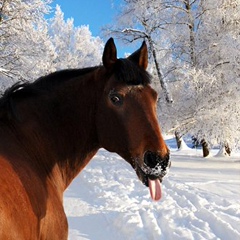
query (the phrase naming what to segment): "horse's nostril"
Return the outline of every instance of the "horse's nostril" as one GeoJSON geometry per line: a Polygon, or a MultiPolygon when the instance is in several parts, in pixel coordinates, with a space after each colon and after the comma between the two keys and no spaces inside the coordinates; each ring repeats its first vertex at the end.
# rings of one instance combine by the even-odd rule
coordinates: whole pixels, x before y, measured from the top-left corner
{"type": "Polygon", "coordinates": [[[159,154],[149,151],[147,151],[144,155],[144,162],[147,166],[151,168],[155,168],[158,164],[159,165],[164,169],[165,169],[170,166],[169,154],[167,154],[163,159],[159,154]]]}
{"type": "Polygon", "coordinates": [[[160,161],[159,155],[150,151],[147,151],[144,155],[144,162],[148,167],[153,168],[157,165],[160,161]]]}

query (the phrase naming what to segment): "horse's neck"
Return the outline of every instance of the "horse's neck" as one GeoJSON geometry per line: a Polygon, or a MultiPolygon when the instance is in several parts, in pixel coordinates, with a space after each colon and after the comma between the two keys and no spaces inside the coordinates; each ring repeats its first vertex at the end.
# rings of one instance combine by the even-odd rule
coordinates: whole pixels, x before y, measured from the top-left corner
{"type": "Polygon", "coordinates": [[[30,109],[37,115],[34,119],[30,121],[31,115],[26,115],[28,119],[22,130],[29,145],[34,145],[31,149],[27,149],[37,163],[37,168],[42,167],[43,171],[47,171],[46,176],[56,182],[62,181],[62,186],[67,187],[73,179],[85,166],[95,154],[99,147],[95,123],[95,118],[97,95],[96,91],[98,91],[97,87],[92,85],[94,81],[89,80],[80,86],[75,84],[63,86],[55,92],[51,94],[52,96],[40,98],[39,101],[30,103],[30,109]],[[38,110],[36,112],[34,108],[38,110]]]}
{"type": "Polygon", "coordinates": [[[96,85],[94,76],[92,76],[88,79],[80,79],[75,81],[74,84],[68,87],[64,87],[60,90],[61,96],[56,96],[55,101],[62,96],[64,100],[62,104],[56,112],[57,116],[53,114],[53,118],[56,119],[56,123],[53,123],[52,127],[55,128],[53,135],[58,160],[57,164],[59,169],[61,172],[66,187],[73,179],[86,165],[95,154],[99,147],[95,119],[97,108],[99,90],[96,85]]]}

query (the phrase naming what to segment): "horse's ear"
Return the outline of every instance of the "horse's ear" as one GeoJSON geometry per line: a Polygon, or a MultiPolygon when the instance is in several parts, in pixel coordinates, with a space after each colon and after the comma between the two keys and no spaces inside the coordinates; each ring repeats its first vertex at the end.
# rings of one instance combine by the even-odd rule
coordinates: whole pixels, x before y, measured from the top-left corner
{"type": "Polygon", "coordinates": [[[147,46],[145,41],[144,40],[140,48],[129,56],[128,59],[138,64],[138,65],[146,70],[148,65],[148,55],[147,46]]]}
{"type": "Polygon", "coordinates": [[[113,65],[114,65],[117,60],[117,51],[113,38],[110,38],[107,42],[105,46],[102,58],[103,64],[105,68],[110,69],[111,69],[113,65]]]}

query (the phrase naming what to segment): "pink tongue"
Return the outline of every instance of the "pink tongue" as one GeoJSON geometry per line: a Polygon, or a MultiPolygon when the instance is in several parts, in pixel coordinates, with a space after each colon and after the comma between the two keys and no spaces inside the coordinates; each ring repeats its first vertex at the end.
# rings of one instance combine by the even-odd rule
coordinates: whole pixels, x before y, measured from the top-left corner
{"type": "Polygon", "coordinates": [[[150,191],[151,198],[155,201],[156,201],[160,200],[161,196],[161,187],[160,180],[158,179],[154,180],[150,180],[148,177],[148,183],[150,191]]]}

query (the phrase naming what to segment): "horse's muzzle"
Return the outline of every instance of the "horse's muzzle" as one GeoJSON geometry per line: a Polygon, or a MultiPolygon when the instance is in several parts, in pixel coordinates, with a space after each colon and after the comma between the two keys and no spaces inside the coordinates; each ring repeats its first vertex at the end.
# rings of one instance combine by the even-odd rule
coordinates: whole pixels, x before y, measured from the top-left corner
{"type": "Polygon", "coordinates": [[[164,167],[167,167],[169,160],[169,154],[168,154],[163,158],[160,157],[160,155],[154,152],[148,151],[146,151],[144,155],[144,165],[145,163],[148,167],[153,168],[155,168],[156,165],[160,164],[164,167]]]}
{"type": "Polygon", "coordinates": [[[142,173],[146,175],[148,178],[153,179],[159,178],[161,180],[167,173],[171,165],[171,163],[169,159],[169,153],[168,153],[163,157],[162,157],[157,153],[149,151],[146,151],[143,158],[143,164],[141,167],[142,173]]]}

